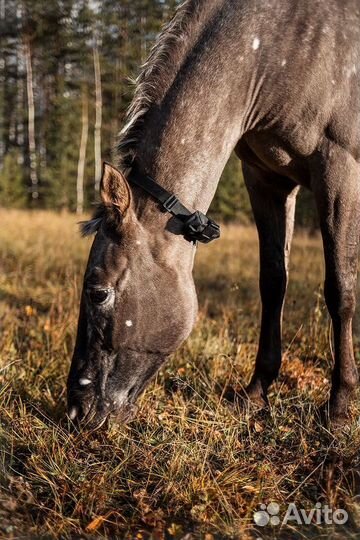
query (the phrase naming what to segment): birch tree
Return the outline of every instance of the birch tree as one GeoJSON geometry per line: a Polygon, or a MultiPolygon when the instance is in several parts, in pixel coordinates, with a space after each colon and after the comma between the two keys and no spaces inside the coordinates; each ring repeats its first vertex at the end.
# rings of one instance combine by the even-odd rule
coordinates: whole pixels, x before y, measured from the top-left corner
{"type": "Polygon", "coordinates": [[[38,190],[38,179],[37,172],[36,151],[35,126],[35,111],[33,85],[33,77],[31,53],[31,42],[29,37],[25,35],[24,42],[24,51],[26,70],[27,101],[28,111],[28,132],[29,150],[30,172],[32,198],[37,199],[39,195],[38,190]]]}
{"type": "Polygon", "coordinates": [[[86,156],[86,152],[88,137],[88,101],[87,88],[86,84],[83,84],[82,93],[82,126],[80,144],[78,165],[77,176],[77,199],[76,210],[77,214],[83,213],[84,205],[84,177],[86,156]]]}
{"type": "MultiPolygon", "coordinates": [[[[5,54],[3,41],[0,37],[0,171],[3,165],[3,160],[5,152],[5,129],[4,125],[5,111],[5,54]]],[[[5,0],[0,0],[0,29],[3,25],[5,20],[5,0]]]]}
{"type": "Polygon", "coordinates": [[[101,139],[102,117],[102,100],[101,77],[101,72],[99,52],[99,43],[98,36],[96,33],[94,37],[93,54],[95,85],[95,117],[94,140],[95,177],[95,192],[97,193],[99,190],[101,175],[101,139]]]}

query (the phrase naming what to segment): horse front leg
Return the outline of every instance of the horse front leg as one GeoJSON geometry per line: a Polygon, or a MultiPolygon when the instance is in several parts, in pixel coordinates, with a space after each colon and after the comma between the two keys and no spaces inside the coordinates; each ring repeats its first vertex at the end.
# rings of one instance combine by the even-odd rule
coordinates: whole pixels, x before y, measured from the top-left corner
{"type": "Polygon", "coordinates": [[[281,330],[283,306],[287,286],[289,257],[293,231],[297,189],[291,181],[277,177],[248,165],[243,166],[245,182],[248,190],[259,237],[260,257],[260,291],[262,303],[261,329],[254,373],[246,393],[252,403],[261,408],[267,405],[267,390],[277,376],[281,365],[281,330]]]}
{"type": "Polygon", "coordinates": [[[349,403],[358,383],[358,374],[353,351],[352,324],[356,303],[357,268],[360,225],[360,165],[345,150],[329,142],[320,164],[314,169],[312,182],[320,218],[324,249],[326,271],[324,287],[325,300],[332,320],[334,347],[334,366],[332,376],[332,385],[328,409],[332,423],[341,425],[347,417],[349,403]]]}

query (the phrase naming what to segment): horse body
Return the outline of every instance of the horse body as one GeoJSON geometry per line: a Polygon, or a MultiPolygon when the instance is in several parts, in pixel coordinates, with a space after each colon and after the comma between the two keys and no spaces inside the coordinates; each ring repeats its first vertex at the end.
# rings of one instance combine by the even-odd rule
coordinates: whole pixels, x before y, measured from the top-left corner
{"type": "Polygon", "coordinates": [[[97,424],[115,409],[124,410],[133,402],[164,360],[190,332],[196,313],[196,298],[191,274],[195,248],[179,234],[178,222],[159,211],[156,203],[140,188],[130,186],[125,178],[135,163],[141,174],[152,175],[160,185],[174,192],[189,206],[207,212],[221,174],[233,148],[241,159],[260,238],[260,285],[263,307],[260,340],[254,375],[247,391],[252,401],[264,406],[268,387],[277,375],[281,360],[281,317],[287,281],[287,270],[298,185],[313,189],[320,217],[326,264],[325,296],[334,327],[335,363],[330,401],[332,417],[338,422],[345,417],[349,398],[357,384],[357,374],[353,356],[351,322],[355,307],[356,264],[360,229],[360,147],[360,2],[356,0],[257,1],[253,0],[187,0],[161,36],[140,77],[127,124],[119,139],[119,166],[123,173],[105,166],[101,189],[103,214],[88,225],[88,230],[98,229],[86,271],[77,342],[69,378],[69,403],[73,417],[93,419],[97,424]],[[109,291],[105,305],[97,301],[94,291],[109,291]],[[80,380],[90,381],[84,388],[80,380]]]}

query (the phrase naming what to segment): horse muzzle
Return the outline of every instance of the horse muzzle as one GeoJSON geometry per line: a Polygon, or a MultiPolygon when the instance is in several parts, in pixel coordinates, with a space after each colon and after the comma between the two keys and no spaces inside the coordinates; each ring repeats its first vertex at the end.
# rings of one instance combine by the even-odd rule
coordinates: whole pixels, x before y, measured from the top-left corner
{"type": "Polygon", "coordinates": [[[137,409],[134,403],[137,396],[137,393],[133,387],[128,390],[124,390],[108,395],[103,395],[103,392],[97,390],[90,380],[85,378],[77,380],[79,381],[68,381],[68,417],[77,428],[83,429],[89,431],[97,430],[105,424],[106,420],[112,416],[116,417],[118,423],[123,424],[127,423],[134,415],[137,409]]]}

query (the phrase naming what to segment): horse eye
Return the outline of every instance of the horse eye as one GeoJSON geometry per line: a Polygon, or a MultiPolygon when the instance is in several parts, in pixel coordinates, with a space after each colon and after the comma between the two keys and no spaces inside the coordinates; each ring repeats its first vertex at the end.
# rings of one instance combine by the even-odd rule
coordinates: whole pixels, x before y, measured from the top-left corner
{"type": "Polygon", "coordinates": [[[91,302],[95,304],[100,304],[104,303],[107,299],[109,295],[109,290],[107,289],[91,289],[88,291],[88,295],[91,302]]]}

